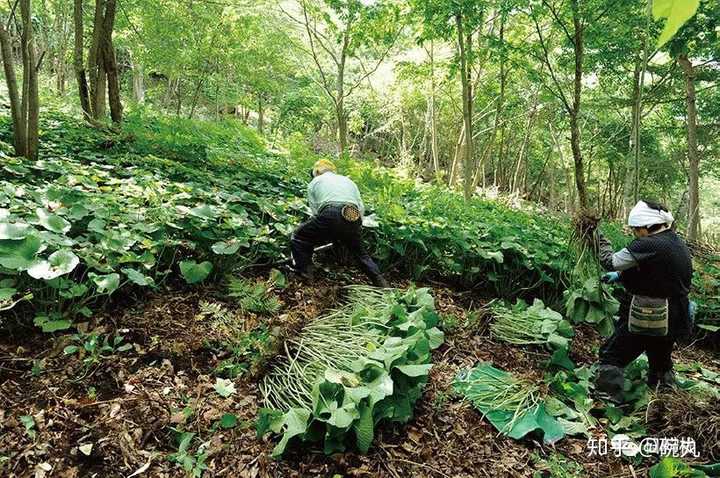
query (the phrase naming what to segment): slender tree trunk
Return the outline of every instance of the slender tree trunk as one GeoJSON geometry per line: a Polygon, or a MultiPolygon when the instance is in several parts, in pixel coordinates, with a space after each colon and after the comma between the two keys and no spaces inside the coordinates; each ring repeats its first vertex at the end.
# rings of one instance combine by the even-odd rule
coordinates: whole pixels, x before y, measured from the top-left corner
{"type": "MultiPolygon", "coordinates": [[[[492,158],[493,180],[493,186],[497,187],[498,169],[503,161],[505,137],[505,125],[500,125],[502,111],[505,103],[505,86],[507,78],[505,70],[505,54],[504,51],[500,57],[500,94],[495,111],[495,122],[493,123],[492,140],[491,147],[495,149],[495,140],[499,126],[502,128],[500,136],[500,153],[495,161],[494,157],[494,151],[491,149],[489,157],[492,158]]],[[[504,48],[505,42],[505,15],[501,15],[500,20],[500,43],[504,48]]],[[[483,178],[483,187],[485,187],[485,178],[483,178]]]]}
{"type": "Polygon", "coordinates": [[[574,37],[575,64],[574,81],[574,92],[572,108],[570,116],[571,138],[571,146],[575,167],[575,181],[577,190],[580,209],[584,211],[588,206],[588,202],[583,159],[581,148],[581,135],[579,125],[581,106],[582,83],[584,52],[584,38],[583,29],[578,4],[578,0],[572,0],[571,5],[573,13],[574,37]]]}
{"type": "Polygon", "coordinates": [[[145,92],[144,75],[143,71],[142,66],[133,60],[131,65],[132,70],[133,98],[135,102],[139,104],[143,104],[145,100],[145,92]]]}
{"type": "Polygon", "coordinates": [[[205,79],[203,75],[199,80],[192,99],[191,108],[188,118],[193,119],[199,96],[205,79]]]}
{"type": "Polygon", "coordinates": [[[84,63],[84,53],[83,6],[83,0],[74,0],[74,23],[75,27],[74,62],[75,73],[78,86],[79,96],[81,107],[86,121],[92,118],[89,96],[89,91],[84,63]]]}
{"type": "Polygon", "coordinates": [[[122,120],[123,109],[120,94],[120,85],[116,55],[112,40],[116,11],[116,0],[107,0],[105,14],[103,22],[103,40],[102,44],[103,56],[103,64],[106,75],[108,91],[108,96],[112,121],[118,125],[122,120]]]}
{"type": "Polygon", "coordinates": [[[465,125],[463,120],[461,129],[455,146],[455,150],[449,173],[448,180],[448,186],[453,187],[456,181],[457,176],[458,164],[463,156],[464,147],[465,139],[465,125]]]}
{"type": "Polygon", "coordinates": [[[97,84],[98,86],[97,94],[95,100],[95,112],[98,120],[102,119],[106,117],[107,109],[107,95],[108,83],[107,74],[104,68],[99,71],[97,84]]]}
{"type": "Polygon", "coordinates": [[[17,156],[25,156],[27,153],[27,126],[23,119],[21,98],[15,71],[15,64],[11,40],[4,24],[0,21],[0,45],[7,88],[10,102],[13,130],[14,149],[17,156]]]}
{"type": "Polygon", "coordinates": [[[695,78],[696,74],[693,64],[688,58],[686,54],[680,54],[678,61],[683,70],[686,84],[687,124],[687,134],[689,169],[688,226],[687,236],[689,240],[695,241],[699,238],[701,229],[700,218],[699,177],[699,159],[697,137],[697,111],[696,107],[695,78]]]}
{"type": "Polygon", "coordinates": [[[512,180],[510,191],[513,193],[518,192],[520,188],[519,184],[519,180],[521,169],[523,166],[524,160],[530,139],[534,121],[537,111],[539,96],[539,90],[536,90],[533,96],[532,104],[532,108],[528,116],[524,137],[521,145],[512,180]]]}
{"type": "Polygon", "coordinates": [[[338,144],[338,154],[342,155],[346,153],[348,144],[347,133],[347,120],[344,103],[345,97],[345,70],[347,58],[347,51],[350,39],[349,33],[350,27],[348,26],[344,33],[342,50],[340,54],[340,59],[338,67],[338,74],[336,82],[336,99],[335,103],[337,124],[338,144]]]}
{"type": "Polygon", "coordinates": [[[626,213],[630,210],[637,201],[638,180],[639,144],[639,126],[641,114],[641,78],[643,75],[642,60],[642,56],[638,56],[636,60],[633,78],[633,85],[631,119],[631,131],[629,143],[629,156],[627,164],[626,172],[623,183],[623,206],[626,213]]]}
{"type": "Polygon", "coordinates": [[[103,52],[102,44],[103,42],[103,31],[105,4],[105,0],[95,0],[94,22],[92,38],[88,56],[89,78],[89,92],[91,108],[91,114],[94,120],[99,120],[104,112],[104,107],[105,75],[102,58],[103,52]]]}
{"type": "Polygon", "coordinates": [[[429,100],[430,118],[431,153],[434,172],[436,180],[440,178],[439,151],[437,133],[437,117],[435,107],[436,85],[434,55],[434,42],[431,41],[429,54],[430,58],[431,78],[431,88],[429,100]]]}
{"type": "Polygon", "coordinates": [[[470,52],[470,46],[471,42],[470,35],[465,33],[462,16],[458,13],[455,19],[458,32],[458,45],[461,67],[461,76],[463,103],[463,108],[464,126],[465,130],[463,171],[464,177],[464,195],[466,200],[470,198],[472,193],[472,170],[473,148],[472,107],[472,97],[470,73],[468,64],[470,52]]]}
{"type": "Polygon", "coordinates": [[[32,21],[31,3],[30,0],[21,0],[20,4],[23,21],[23,32],[27,61],[27,72],[29,76],[27,80],[27,156],[30,159],[37,159],[39,142],[39,100],[38,77],[38,66],[36,60],[34,35],[32,21]]]}
{"type": "Polygon", "coordinates": [[[258,119],[257,126],[258,132],[262,134],[264,129],[264,103],[263,99],[262,94],[258,96],[258,119]]]}

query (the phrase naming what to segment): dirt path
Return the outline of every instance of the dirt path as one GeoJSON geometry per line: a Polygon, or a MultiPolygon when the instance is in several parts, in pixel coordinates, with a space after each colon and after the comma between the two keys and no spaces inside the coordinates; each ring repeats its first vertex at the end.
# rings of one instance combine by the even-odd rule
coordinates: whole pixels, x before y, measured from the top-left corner
{"type": "MultiPolygon", "coordinates": [[[[540,466],[532,455],[546,456],[554,450],[529,440],[520,442],[497,436],[495,430],[473,409],[450,395],[450,385],[457,371],[483,360],[541,381],[546,353],[494,344],[488,337],[487,320],[480,315],[466,312],[482,303],[476,297],[435,287],[434,292],[440,313],[456,317],[454,328],[447,331],[445,344],[435,352],[434,363],[426,393],[416,407],[416,417],[405,426],[382,428],[368,456],[346,453],[328,457],[316,450],[301,449],[280,462],[268,458],[274,442],[256,439],[253,423],[260,400],[253,375],[263,373],[260,365],[236,381],[237,392],[225,400],[215,393],[213,372],[230,354],[211,343],[219,332],[199,315],[201,302],[222,302],[222,294],[215,288],[150,296],[143,304],[103,316],[79,329],[103,332],[112,336],[122,335],[132,349],[115,353],[90,364],[77,354],[65,355],[64,349],[73,343],[68,336],[53,337],[30,330],[0,338],[0,476],[121,477],[137,472],[137,476],[170,477],[184,474],[167,456],[178,451],[174,428],[196,433],[186,453],[192,461],[201,442],[207,444],[206,476],[326,476],[531,477],[540,466]],[[235,414],[239,424],[227,430],[218,425],[224,414],[235,414]],[[29,432],[20,417],[32,415],[34,423],[29,432]]],[[[307,289],[294,282],[281,294],[283,308],[274,320],[247,315],[242,322],[247,331],[262,325],[276,335],[289,334],[335,303],[342,290],[328,281],[307,289]]],[[[586,456],[586,440],[567,438],[558,444],[558,451],[582,464],[588,477],[633,476],[629,467],[614,459],[597,460],[586,456]]],[[[578,363],[592,362],[599,339],[591,330],[581,329],[573,345],[572,358],[578,363]]]]}

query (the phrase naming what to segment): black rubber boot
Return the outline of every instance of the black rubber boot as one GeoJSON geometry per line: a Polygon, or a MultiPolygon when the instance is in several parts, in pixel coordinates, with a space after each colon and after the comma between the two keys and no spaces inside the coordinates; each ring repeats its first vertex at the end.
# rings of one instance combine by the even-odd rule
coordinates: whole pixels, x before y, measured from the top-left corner
{"type": "Polygon", "coordinates": [[[598,368],[595,383],[596,391],[604,398],[606,398],[615,403],[622,403],[622,398],[624,387],[624,370],[621,368],[613,365],[601,364],[598,368]]]}
{"type": "Polygon", "coordinates": [[[387,281],[383,276],[378,274],[379,275],[373,275],[370,277],[372,282],[375,287],[386,288],[390,288],[390,284],[387,281]]]}
{"type": "Polygon", "coordinates": [[[662,389],[671,389],[675,388],[677,384],[673,369],[661,374],[650,372],[648,376],[648,386],[653,389],[658,387],[662,389]]]}

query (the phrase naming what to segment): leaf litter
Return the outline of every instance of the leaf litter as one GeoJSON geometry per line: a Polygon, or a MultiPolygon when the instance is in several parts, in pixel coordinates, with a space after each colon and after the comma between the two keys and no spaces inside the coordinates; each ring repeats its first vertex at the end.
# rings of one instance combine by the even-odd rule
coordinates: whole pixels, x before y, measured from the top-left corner
{"type": "MultiPolygon", "coordinates": [[[[269,458],[275,442],[269,439],[257,440],[253,426],[261,399],[256,378],[264,373],[262,365],[232,380],[236,392],[224,398],[216,392],[216,369],[228,353],[211,346],[213,333],[211,321],[196,320],[201,301],[218,302],[231,309],[220,290],[207,288],[151,296],[144,304],[109,313],[80,327],[105,333],[121,331],[133,348],[95,366],[80,383],[76,379],[82,365],[80,358],[63,356],[66,339],[30,331],[17,331],[0,339],[0,456],[10,457],[0,465],[6,476],[24,476],[49,467],[58,476],[139,476],[176,477],[180,469],[166,458],[177,452],[178,430],[195,433],[186,446],[195,461],[202,455],[209,476],[333,476],[498,476],[531,477],[537,468],[532,454],[548,455],[558,452],[580,464],[588,476],[633,476],[628,464],[613,457],[588,457],[584,437],[568,437],[550,446],[528,439],[517,441],[502,435],[471,406],[452,393],[452,383],[459,372],[485,360],[543,388],[544,366],[550,355],[546,350],[513,347],[492,340],[483,301],[470,294],[434,287],[433,292],[438,312],[446,326],[446,342],[434,352],[428,383],[409,424],[378,427],[373,445],[365,456],[352,452],[324,456],[321,449],[290,450],[282,462],[269,458]],[[34,438],[18,417],[32,416],[34,438]]],[[[336,304],[342,291],[329,280],[309,287],[294,281],[278,293],[283,308],[271,319],[246,313],[241,319],[248,331],[260,323],[281,329],[280,340],[294,335],[305,323],[336,304]]],[[[570,351],[571,359],[589,366],[601,338],[591,326],[578,326],[570,351]]],[[[395,286],[406,287],[408,282],[396,282],[395,286]]]]}

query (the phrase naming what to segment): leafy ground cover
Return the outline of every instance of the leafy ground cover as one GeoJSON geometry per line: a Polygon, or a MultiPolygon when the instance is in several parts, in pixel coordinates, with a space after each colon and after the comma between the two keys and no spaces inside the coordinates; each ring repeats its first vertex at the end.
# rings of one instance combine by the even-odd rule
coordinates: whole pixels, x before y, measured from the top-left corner
{"type": "MultiPolygon", "coordinates": [[[[349,452],[325,456],[322,449],[288,450],[282,462],[269,459],[276,442],[256,439],[253,427],[263,395],[257,385],[272,369],[278,356],[311,321],[337,306],[345,294],[331,281],[306,286],[286,279],[267,265],[285,252],[292,227],[305,216],[304,189],[313,155],[290,143],[289,154],[274,152],[254,134],[233,123],[207,124],[136,113],[121,133],[98,132],[54,112],[45,116],[43,150],[38,163],[3,156],[0,196],[0,327],[0,458],[2,474],[127,475],[139,470],[151,476],[191,475],[290,476],[341,474],[367,476],[637,476],[655,463],[587,456],[586,436],[621,433],[640,438],[651,433],[691,433],[701,438],[704,463],[718,456],[714,400],[720,363],[699,349],[683,348],[676,358],[683,367],[683,393],[690,393],[697,407],[683,406],[689,399],[681,393],[660,411],[644,383],[647,365],[639,361],[627,370],[626,402],[619,407],[596,403],[592,396],[592,368],[602,332],[614,306],[597,278],[579,277],[570,224],[545,212],[517,210],[497,202],[476,199],[467,203],[444,190],[404,180],[370,163],[341,161],[341,168],[357,180],[378,224],[367,231],[373,250],[398,287],[407,288],[409,277],[431,286],[446,341],[414,367],[433,362],[422,397],[417,394],[413,419],[376,428],[367,456],[349,452]],[[549,418],[532,413],[536,423],[554,420],[563,426],[563,440],[515,440],[501,434],[475,408],[461,399],[452,383],[482,361],[534,387],[549,418]],[[490,298],[505,299],[516,306],[486,305],[490,298]]],[[[703,320],[711,326],[718,293],[717,264],[704,254],[696,277],[703,320]]],[[[365,279],[328,269],[326,273],[340,284],[360,283],[365,279]]],[[[626,240],[616,227],[607,230],[616,246],[626,240]]]]}
{"type": "MultiPolygon", "coordinates": [[[[291,143],[289,156],[272,151],[254,132],[235,123],[207,123],[135,113],[120,134],[93,130],[57,111],[44,116],[41,158],[37,163],[9,156],[10,145],[0,144],[4,174],[0,186],[0,307],[6,311],[29,301],[41,327],[48,331],[67,328],[76,316],[87,316],[119,289],[128,294],[151,290],[180,275],[190,284],[219,278],[232,268],[276,258],[286,250],[291,229],[305,217],[304,190],[308,170],[316,156],[291,143]]],[[[575,316],[579,308],[588,309],[588,320],[597,322],[607,333],[609,323],[596,313],[609,305],[593,303],[599,293],[573,273],[580,254],[572,245],[571,224],[547,211],[511,209],[495,201],[476,199],[468,202],[444,189],[404,180],[373,164],[344,160],[339,167],[358,182],[379,224],[368,232],[375,255],[384,267],[417,279],[440,278],[485,291],[489,295],[512,299],[538,297],[555,307],[569,288],[575,316]]],[[[701,296],[699,317],[712,322],[718,298],[717,262],[703,261],[696,279],[701,296]]],[[[606,230],[617,245],[625,240],[615,227],[606,230]]],[[[6,119],[0,132],[0,139],[9,141],[9,125],[6,119]]]]}

